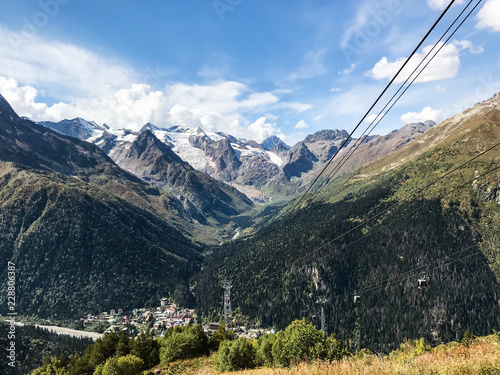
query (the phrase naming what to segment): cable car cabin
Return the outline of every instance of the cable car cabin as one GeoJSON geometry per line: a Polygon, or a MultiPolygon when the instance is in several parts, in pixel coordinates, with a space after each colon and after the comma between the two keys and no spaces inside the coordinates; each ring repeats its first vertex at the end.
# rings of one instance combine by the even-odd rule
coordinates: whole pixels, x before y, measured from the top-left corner
{"type": "Polygon", "coordinates": [[[358,303],[361,302],[361,297],[358,295],[354,295],[354,303],[358,303]]]}
{"type": "Polygon", "coordinates": [[[426,279],[424,278],[426,277],[418,279],[418,287],[420,290],[424,290],[427,289],[428,285],[428,283],[426,279]]]}

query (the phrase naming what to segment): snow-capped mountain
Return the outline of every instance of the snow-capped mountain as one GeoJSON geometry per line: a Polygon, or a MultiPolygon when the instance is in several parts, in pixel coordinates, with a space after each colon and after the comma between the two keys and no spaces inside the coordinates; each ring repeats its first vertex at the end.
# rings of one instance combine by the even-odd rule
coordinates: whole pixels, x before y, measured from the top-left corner
{"type": "Polygon", "coordinates": [[[267,183],[279,173],[286,160],[286,152],[290,147],[276,137],[271,137],[262,143],[268,146],[266,148],[252,140],[239,139],[224,132],[208,132],[198,128],[193,128],[183,125],[177,125],[167,128],[161,128],[149,123],[143,126],[139,132],[126,129],[113,129],[80,119],[62,121],[58,123],[44,122],[40,124],[60,132],[95,144],[103,150],[119,165],[123,164],[121,158],[143,132],[148,131],[165,144],[183,160],[194,168],[207,174],[216,179],[232,185],[253,198],[261,195],[259,188],[267,183]]]}
{"type": "MultiPolygon", "coordinates": [[[[256,202],[264,202],[272,199],[272,196],[264,196],[262,191],[266,189],[266,194],[271,195],[277,189],[283,194],[282,185],[288,185],[285,195],[291,194],[304,182],[308,181],[307,176],[322,168],[348,137],[346,130],[323,130],[307,136],[304,140],[291,147],[275,136],[271,136],[260,144],[252,140],[240,139],[224,132],[209,132],[199,128],[193,128],[183,125],[177,125],[167,128],[161,128],[149,123],[143,126],[139,132],[126,129],[115,129],[80,119],[62,121],[58,123],[45,122],[41,124],[57,131],[95,144],[108,154],[117,164],[127,170],[123,157],[142,133],[149,131],[184,161],[197,170],[238,189],[256,202]]],[[[343,170],[349,170],[357,167],[364,163],[372,161],[409,142],[432,126],[433,122],[408,125],[385,136],[370,136],[356,151],[357,157],[349,160],[343,170]]],[[[346,145],[347,147],[356,139],[351,139],[346,145]]],[[[342,150],[340,156],[346,152],[342,150]]]]}
{"type": "Polygon", "coordinates": [[[71,136],[75,138],[93,143],[92,140],[94,137],[98,137],[110,128],[106,124],[100,125],[92,121],[87,121],[81,118],[76,118],[71,120],[63,120],[56,123],[47,121],[39,122],[38,124],[42,125],[65,135],[71,136]]]}
{"type": "Polygon", "coordinates": [[[138,137],[127,147],[115,148],[113,156],[119,166],[139,177],[143,180],[173,193],[182,205],[184,211],[194,220],[200,223],[207,223],[209,218],[215,218],[221,222],[228,217],[235,216],[250,209],[254,205],[244,194],[222,182],[217,180],[194,168],[178,156],[170,147],[155,136],[150,128],[143,128],[138,137]]]}

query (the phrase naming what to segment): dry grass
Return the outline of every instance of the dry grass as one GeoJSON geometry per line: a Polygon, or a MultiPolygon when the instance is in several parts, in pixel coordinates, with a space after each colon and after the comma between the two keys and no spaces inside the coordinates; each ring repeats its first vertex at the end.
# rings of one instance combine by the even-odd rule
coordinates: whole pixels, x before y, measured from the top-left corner
{"type": "Polygon", "coordinates": [[[323,362],[303,363],[289,369],[275,369],[269,368],[223,373],[218,372],[211,367],[204,367],[188,373],[194,375],[316,375],[459,375],[474,375],[478,374],[491,375],[500,375],[500,341],[497,335],[478,339],[468,347],[453,343],[442,345],[420,355],[415,354],[412,350],[402,351],[391,356],[381,357],[373,355],[356,356],[334,363],[323,362]]]}

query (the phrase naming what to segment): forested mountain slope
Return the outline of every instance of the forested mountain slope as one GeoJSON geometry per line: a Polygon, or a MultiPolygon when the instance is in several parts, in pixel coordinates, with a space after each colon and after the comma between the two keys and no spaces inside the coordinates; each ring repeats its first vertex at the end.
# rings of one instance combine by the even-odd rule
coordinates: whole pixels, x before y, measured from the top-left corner
{"type": "MultiPolygon", "coordinates": [[[[74,316],[117,308],[132,309],[176,292],[179,300],[189,304],[187,280],[198,269],[201,259],[198,248],[158,216],[143,210],[113,195],[72,178],[52,172],[35,171],[29,168],[2,162],[0,166],[0,258],[5,268],[8,261],[15,262],[18,309],[25,314],[35,314],[43,317],[54,316],[74,316]]],[[[0,299],[2,313],[6,312],[6,286],[4,282],[0,299]]]]}
{"type": "Polygon", "coordinates": [[[211,312],[220,292],[215,286],[225,279],[233,280],[232,305],[251,317],[259,319],[264,326],[275,325],[282,328],[291,320],[304,316],[319,323],[319,305],[315,302],[320,295],[331,299],[325,307],[329,331],[353,340],[359,348],[388,351],[406,338],[425,337],[429,342],[437,343],[461,337],[467,328],[480,334],[499,328],[500,260],[498,248],[500,236],[500,176],[499,171],[500,147],[493,149],[437,183],[432,182],[500,141],[500,112],[497,108],[500,97],[496,96],[430,130],[411,144],[397,150],[387,158],[331,182],[310,202],[301,205],[282,227],[277,226],[285,216],[286,210],[253,238],[222,247],[204,262],[204,268],[198,277],[195,291],[200,310],[207,314],[211,312]],[[427,290],[417,289],[417,280],[425,274],[430,284],[427,290]],[[361,296],[361,303],[355,304],[353,300],[355,293],[361,296]],[[416,151],[424,144],[423,152],[416,151]]]}

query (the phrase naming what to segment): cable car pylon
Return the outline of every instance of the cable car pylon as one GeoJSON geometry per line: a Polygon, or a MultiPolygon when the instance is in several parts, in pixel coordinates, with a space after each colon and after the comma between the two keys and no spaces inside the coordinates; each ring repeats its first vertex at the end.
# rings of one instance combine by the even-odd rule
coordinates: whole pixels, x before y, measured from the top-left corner
{"type": "Polygon", "coordinates": [[[321,305],[321,329],[327,336],[327,328],[326,323],[325,310],[324,305],[331,300],[329,300],[329,299],[324,296],[322,296],[317,299],[316,303],[321,305]]]}

